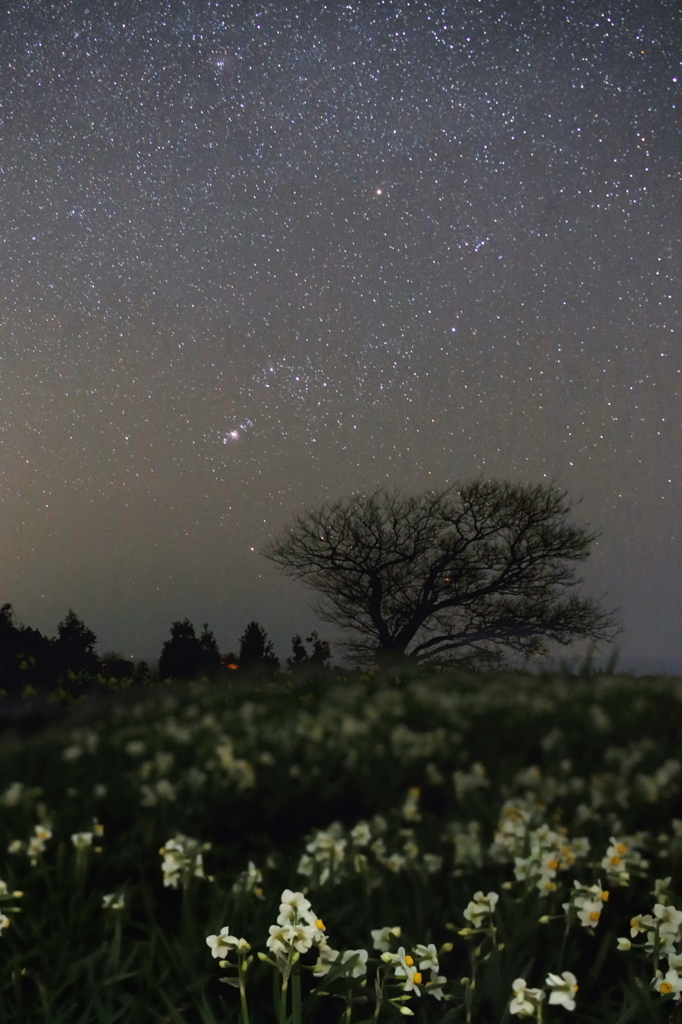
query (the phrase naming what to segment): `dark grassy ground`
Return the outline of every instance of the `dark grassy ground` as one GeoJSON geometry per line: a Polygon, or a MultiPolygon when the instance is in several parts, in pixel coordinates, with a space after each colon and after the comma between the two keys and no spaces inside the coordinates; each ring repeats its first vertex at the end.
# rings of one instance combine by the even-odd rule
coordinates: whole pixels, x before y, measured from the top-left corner
{"type": "MultiPolygon", "coordinates": [[[[14,723],[0,739],[0,795],[15,781],[25,786],[19,798],[0,803],[0,850],[30,835],[39,820],[49,820],[53,835],[34,867],[25,854],[0,854],[0,878],[24,893],[0,938],[5,955],[0,973],[0,1019],[11,1021],[230,1021],[239,1015],[239,992],[217,982],[223,974],[205,942],[224,925],[262,952],[284,888],[305,889],[335,949],[372,948],[371,929],[399,924],[404,944],[454,942],[439,964],[449,1002],[425,995],[408,1003],[422,1021],[438,1021],[453,1008],[457,1019],[467,1019],[461,977],[471,972],[463,911],[477,890],[498,892],[498,945],[479,970],[472,1020],[502,1021],[508,1009],[512,980],[527,969],[529,984],[541,986],[547,971],[572,970],[581,981],[575,1020],[668,1020],[673,1005],[648,991],[654,966],[637,953],[619,953],[615,944],[633,914],[652,912],[654,879],[670,876],[673,894],[679,887],[679,848],[672,821],[682,817],[678,769],[658,770],[680,755],[682,680],[438,673],[409,680],[342,674],[297,683],[185,684],[107,693],[60,712],[46,725],[14,723]],[[505,801],[516,797],[534,810],[528,829],[541,825],[591,839],[591,853],[560,877],[557,893],[545,898],[514,879],[513,859],[504,864],[488,855],[505,801]],[[542,913],[559,914],[574,881],[608,883],[599,864],[613,832],[625,837],[645,833],[640,850],[652,865],[613,892],[593,936],[575,923],[564,942],[565,917],[540,926],[542,913]],[[214,881],[193,877],[186,891],[163,886],[159,848],[178,831],[212,845],[204,854],[205,871],[214,881]],[[322,886],[296,871],[308,841],[339,821],[349,861],[322,886]],[[369,853],[367,871],[354,871],[349,829],[380,814],[385,819],[385,851],[405,856],[405,843],[418,849],[395,871],[369,853]],[[453,822],[464,828],[478,822],[481,862],[456,862],[456,843],[442,838],[453,822]],[[105,826],[101,847],[79,871],[71,834],[88,829],[94,816],[105,826]],[[262,896],[232,890],[251,860],[262,873],[262,896]],[[471,778],[475,763],[484,765],[486,784],[457,795],[454,772],[471,778]],[[125,890],[127,907],[120,913],[102,910],[102,895],[125,890]],[[406,795],[417,786],[419,820],[405,816],[406,795]],[[442,869],[431,873],[424,867],[424,852],[443,857],[442,869]],[[155,792],[161,779],[171,786],[173,799],[155,792]],[[145,751],[131,754],[130,741],[145,744],[145,751]]],[[[255,959],[249,986],[253,1022],[274,1020],[271,966],[255,959]]],[[[314,1021],[339,1020],[345,1004],[326,998],[303,1003],[314,1021]]],[[[354,1022],[374,1013],[372,980],[367,1005],[353,1008],[354,1022]]],[[[569,1011],[546,1007],[545,1020],[559,1020],[569,1011]]],[[[396,1006],[387,1005],[379,1019],[398,1018],[396,1006]]],[[[370,962],[370,979],[382,964],[370,962]]],[[[306,973],[303,994],[313,985],[306,973]]]]}

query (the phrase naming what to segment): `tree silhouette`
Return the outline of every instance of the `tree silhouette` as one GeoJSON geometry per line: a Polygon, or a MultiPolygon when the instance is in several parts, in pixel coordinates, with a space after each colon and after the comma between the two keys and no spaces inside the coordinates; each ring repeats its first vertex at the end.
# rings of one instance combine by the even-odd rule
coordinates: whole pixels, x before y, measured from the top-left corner
{"type": "Polygon", "coordinates": [[[106,679],[122,679],[133,677],[135,673],[135,667],[134,663],[126,659],[120,654],[112,650],[109,650],[104,652],[100,659],[101,673],[106,679]]]}
{"type": "Polygon", "coordinates": [[[554,520],[570,511],[551,487],[477,481],[409,498],[380,489],[369,496],[358,495],[299,515],[284,535],[270,544],[262,554],[324,596],[314,608],[323,620],[336,624],[351,638],[339,645],[357,664],[429,661],[472,668],[501,667],[503,646],[528,657],[545,651],[545,636],[567,646],[575,637],[607,638],[603,628],[614,624],[588,599],[555,600],[554,585],[575,586],[572,568],[559,565],[561,560],[586,560],[589,544],[597,535],[554,520]]]}
{"type": "Polygon", "coordinates": [[[215,639],[205,623],[201,637],[197,639],[194,627],[187,617],[183,621],[173,622],[171,629],[171,639],[164,642],[158,665],[159,678],[163,680],[169,678],[186,679],[195,678],[199,675],[216,670],[220,668],[220,655],[215,639]]]}
{"type": "MultiPolygon", "coordinates": [[[[23,632],[23,627],[18,627],[15,623],[14,612],[11,603],[5,603],[0,609],[0,684],[7,693],[14,693],[20,691],[23,686],[29,683],[29,676],[26,671],[33,669],[31,676],[35,674],[36,651],[37,644],[28,645],[23,632]],[[20,667],[21,663],[25,666],[23,672],[20,667]],[[31,665],[31,656],[35,664],[31,665]]],[[[45,646],[49,648],[49,641],[42,638],[45,642],[45,646]]],[[[32,677],[31,682],[35,681],[32,677]]]]}
{"type": "Polygon", "coordinates": [[[21,652],[21,634],[14,621],[14,612],[11,603],[5,603],[0,609],[0,678],[3,687],[8,693],[18,685],[19,667],[18,657],[21,652]]]}
{"type": "Polygon", "coordinates": [[[202,629],[200,640],[204,654],[204,671],[216,671],[220,669],[221,665],[221,656],[219,648],[212,631],[208,631],[208,623],[204,623],[202,629]]]}
{"type": "Polygon", "coordinates": [[[251,621],[240,638],[240,651],[238,660],[239,668],[243,670],[257,671],[259,670],[274,671],[279,668],[279,659],[275,656],[272,642],[268,641],[266,632],[257,622],[251,621]]]}
{"type": "Polygon", "coordinates": [[[71,610],[58,628],[59,638],[46,638],[37,629],[15,624],[12,604],[6,603],[0,609],[0,684],[7,693],[22,693],[26,687],[44,690],[67,676],[69,670],[97,674],[102,664],[93,650],[97,638],[71,610]]]}
{"type": "Polygon", "coordinates": [[[307,662],[309,658],[306,648],[303,644],[300,634],[296,634],[292,639],[292,656],[287,658],[287,668],[292,669],[307,662]]]}
{"type": "Polygon", "coordinates": [[[57,678],[64,677],[70,670],[77,673],[84,672],[95,675],[99,672],[101,665],[94,648],[98,638],[70,608],[65,619],[58,624],[58,638],[52,641],[51,660],[53,668],[57,678]]]}
{"type": "Polygon", "coordinates": [[[332,656],[329,643],[319,639],[317,632],[313,631],[310,636],[306,638],[306,642],[313,645],[312,653],[308,654],[299,633],[292,638],[292,656],[287,658],[287,667],[291,670],[295,670],[303,666],[309,668],[326,666],[332,656]]]}

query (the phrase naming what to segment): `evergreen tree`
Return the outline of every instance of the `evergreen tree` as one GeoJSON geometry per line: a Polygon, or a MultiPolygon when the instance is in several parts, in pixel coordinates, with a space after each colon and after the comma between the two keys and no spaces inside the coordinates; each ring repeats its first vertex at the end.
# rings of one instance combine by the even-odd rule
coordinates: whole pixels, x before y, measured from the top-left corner
{"type": "Polygon", "coordinates": [[[41,688],[54,681],[55,674],[52,662],[53,642],[36,630],[15,623],[13,607],[9,602],[0,607],[0,687],[8,694],[22,693],[26,687],[41,688]]]}
{"type": "Polygon", "coordinates": [[[204,652],[204,671],[211,672],[218,671],[221,666],[221,656],[219,648],[214,636],[213,632],[208,630],[208,623],[204,623],[202,633],[200,638],[200,642],[204,652]]]}
{"type": "Polygon", "coordinates": [[[136,682],[143,682],[149,680],[151,677],[151,672],[146,660],[142,660],[134,667],[134,678],[136,682]]]}
{"type": "Polygon", "coordinates": [[[240,650],[238,662],[240,669],[274,671],[279,669],[279,659],[275,656],[272,642],[268,641],[266,631],[256,622],[252,620],[246,628],[244,633],[240,639],[240,650]]]}
{"type": "Polygon", "coordinates": [[[21,650],[21,633],[14,621],[14,612],[11,603],[5,603],[0,609],[0,679],[2,687],[7,693],[13,693],[20,688],[19,665],[21,650]]]}
{"type": "Polygon", "coordinates": [[[58,639],[53,639],[50,660],[57,679],[65,677],[70,670],[76,673],[85,672],[94,675],[99,674],[101,663],[94,649],[97,639],[93,631],[87,628],[71,608],[64,620],[58,624],[58,639]]]}
{"type": "Polygon", "coordinates": [[[203,673],[219,667],[220,663],[220,655],[212,633],[208,632],[206,623],[201,638],[196,637],[194,627],[187,617],[182,621],[173,622],[171,629],[171,638],[164,643],[158,666],[159,678],[163,680],[169,678],[186,679],[195,678],[203,673]]]}

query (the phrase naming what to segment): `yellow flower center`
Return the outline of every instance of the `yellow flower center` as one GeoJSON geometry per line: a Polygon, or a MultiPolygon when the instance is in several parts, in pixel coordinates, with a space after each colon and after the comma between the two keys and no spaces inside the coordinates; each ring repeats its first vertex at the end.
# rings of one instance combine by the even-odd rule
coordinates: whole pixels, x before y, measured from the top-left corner
{"type": "Polygon", "coordinates": [[[413,981],[417,984],[421,984],[422,982],[422,974],[419,972],[415,972],[413,976],[413,981]]]}
{"type": "Polygon", "coordinates": [[[604,890],[606,891],[602,891],[601,898],[603,902],[604,902],[608,901],[609,897],[610,894],[608,890],[604,890]]]}
{"type": "Polygon", "coordinates": [[[591,921],[598,921],[600,917],[600,912],[596,911],[592,911],[589,916],[591,921]]]}
{"type": "Polygon", "coordinates": [[[663,994],[667,994],[673,991],[673,985],[667,981],[663,981],[660,985],[660,992],[663,994]]]}
{"type": "Polygon", "coordinates": [[[556,870],[558,867],[558,861],[553,859],[548,862],[548,868],[552,870],[556,870]]]}
{"type": "Polygon", "coordinates": [[[622,859],[618,856],[614,856],[610,858],[610,864],[615,866],[616,865],[620,864],[621,860],[622,859]]]}
{"type": "Polygon", "coordinates": [[[409,966],[413,965],[414,963],[412,956],[408,955],[405,958],[405,963],[409,966]]]}
{"type": "Polygon", "coordinates": [[[323,922],[321,918],[316,920],[316,925],[319,930],[324,930],[325,927],[323,922]]]}
{"type": "Polygon", "coordinates": [[[620,854],[622,854],[626,853],[628,848],[626,844],[621,843],[617,845],[617,849],[620,854]]]}

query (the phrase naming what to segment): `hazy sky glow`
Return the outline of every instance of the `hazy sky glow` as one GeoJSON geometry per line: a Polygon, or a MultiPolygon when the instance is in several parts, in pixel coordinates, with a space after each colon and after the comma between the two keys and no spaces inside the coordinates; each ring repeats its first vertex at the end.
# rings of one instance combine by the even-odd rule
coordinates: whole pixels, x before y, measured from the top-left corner
{"type": "Polygon", "coordinates": [[[0,16],[3,78],[0,87],[0,602],[11,601],[20,621],[52,636],[70,606],[98,635],[98,648],[155,660],[176,618],[209,623],[223,652],[234,647],[249,619],[260,621],[285,659],[293,632],[334,634],[308,610],[309,593],[256,553],[300,509],[383,485],[413,493],[479,477],[535,484],[555,477],[578,519],[603,533],[578,571],[581,594],[597,596],[622,622],[620,668],[644,657],[682,675],[682,325],[680,316],[682,25],[675,0],[537,2],[396,0],[229,2],[199,0],[9,3],[0,16]]]}

